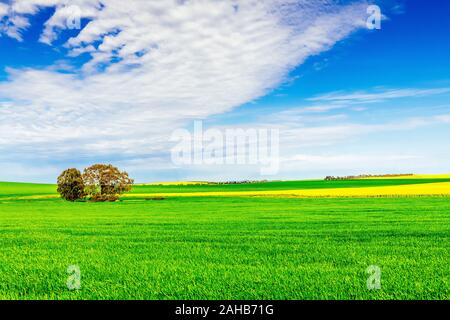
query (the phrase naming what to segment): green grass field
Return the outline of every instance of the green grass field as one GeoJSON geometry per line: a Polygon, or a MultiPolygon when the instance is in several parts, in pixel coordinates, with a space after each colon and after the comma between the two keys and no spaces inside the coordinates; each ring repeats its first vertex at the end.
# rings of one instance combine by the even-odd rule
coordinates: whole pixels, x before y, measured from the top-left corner
{"type": "MultiPolygon", "coordinates": [[[[450,197],[364,198],[320,198],[314,199],[247,197],[175,197],[160,201],[147,201],[142,198],[125,199],[115,203],[71,203],[58,199],[36,200],[16,200],[13,196],[55,194],[55,185],[0,183],[0,299],[450,299],[450,197]],[[81,290],[69,291],[66,285],[68,265],[79,265],[81,272],[81,290]],[[381,272],[381,290],[368,290],[366,283],[369,276],[366,270],[369,265],[380,266],[381,272]]],[[[215,186],[137,186],[133,192],[182,192],[194,189],[248,190],[252,188],[306,188],[339,187],[414,183],[406,180],[318,181],[275,182],[263,184],[215,186]]]]}

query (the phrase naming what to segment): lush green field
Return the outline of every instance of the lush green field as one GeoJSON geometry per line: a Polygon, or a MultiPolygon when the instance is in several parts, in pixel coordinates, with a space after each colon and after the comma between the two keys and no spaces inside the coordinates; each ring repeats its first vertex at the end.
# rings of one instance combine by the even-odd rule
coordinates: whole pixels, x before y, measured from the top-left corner
{"type": "MultiPolygon", "coordinates": [[[[0,298],[7,299],[450,299],[450,197],[324,199],[224,197],[173,198],[161,201],[146,201],[142,199],[128,199],[115,203],[69,203],[59,199],[41,200],[0,200],[0,298]],[[81,272],[81,290],[69,291],[66,285],[68,265],[79,265],[81,272]],[[381,267],[381,290],[368,290],[366,269],[370,264],[381,267]]],[[[0,184],[1,195],[45,194],[54,192],[54,186],[11,185],[0,184]]],[[[246,187],[238,185],[220,187],[246,187]]]]}

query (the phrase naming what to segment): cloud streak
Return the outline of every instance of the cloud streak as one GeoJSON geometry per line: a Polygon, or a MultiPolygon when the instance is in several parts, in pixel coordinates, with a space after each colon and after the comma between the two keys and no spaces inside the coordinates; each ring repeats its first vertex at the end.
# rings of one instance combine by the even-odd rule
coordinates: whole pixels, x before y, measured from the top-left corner
{"type": "Polygon", "coordinates": [[[394,99],[405,98],[411,98],[424,97],[445,94],[450,94],[450,87],[444,87],[442,88],[421,89],[419,88],[393,89],[379,89],[372,92],[365,91],[361,91],[349,93],[341,92],[334,92],[314,97],[308,99],[309,101],[320,102],[347,103],[371,103],[394,99]]]}

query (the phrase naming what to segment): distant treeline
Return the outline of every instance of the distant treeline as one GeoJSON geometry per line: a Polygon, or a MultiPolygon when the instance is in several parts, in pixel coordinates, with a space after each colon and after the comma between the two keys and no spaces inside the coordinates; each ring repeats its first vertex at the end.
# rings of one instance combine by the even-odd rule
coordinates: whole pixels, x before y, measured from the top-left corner
{"type": "Polygon", "coordinates": [[[325,180],[350,180],[354,179],[371,178],[382,178],[387,177],[385,178],[394,177],[401,177],[412,176],[415,174],[386,174],[382,175],[366,175],[346,176],[342,177],[336,176],[338,177],[333,176],[329,176],[325,177],[325,180]]]}

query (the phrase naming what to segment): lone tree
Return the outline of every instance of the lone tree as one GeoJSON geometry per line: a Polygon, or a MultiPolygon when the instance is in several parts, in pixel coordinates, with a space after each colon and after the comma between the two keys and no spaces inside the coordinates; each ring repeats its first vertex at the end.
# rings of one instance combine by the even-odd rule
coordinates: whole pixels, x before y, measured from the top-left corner
{"type": "Polygon", "coordinates": [[[128,173],[120,171],[119,169],[109,164],[108,165],[102,164],[95,164],[85,169],[83,173],[83,179],[85,186],[85,190],[88,195],[94,201],[116,201],[119,197],[119,195],[131,190],[134,180],[128,177],[128,173]]]}
{"type": "Polygon", "coordinates": [[[62,174],[58,177],[57,182],[58,186],[57,190],[60,194],[63,199],[70,201],[75,201],[81,199],[85,196],[85,190],[84,192],[85,186],[83,180],[82,175],[80,171],[74,168],[70,168],[62,172],[62,174]]]}

